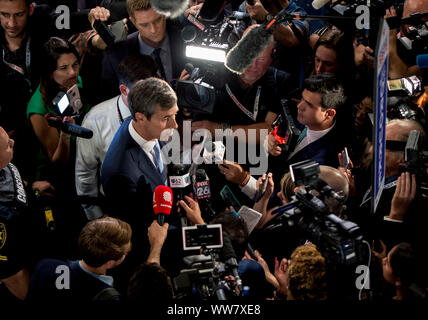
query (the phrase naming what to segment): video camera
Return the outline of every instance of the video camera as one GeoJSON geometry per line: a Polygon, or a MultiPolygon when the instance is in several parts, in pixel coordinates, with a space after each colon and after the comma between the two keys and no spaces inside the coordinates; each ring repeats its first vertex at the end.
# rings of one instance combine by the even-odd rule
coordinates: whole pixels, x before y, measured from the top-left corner
{"type": "Polygon", "coordinates": [[[331,212],[325,202],[329,198],[342,202],[344,197],[337,193],[319,177],[320,168],[318,163],[311,160],[306,160],[290,166],[290,174],[296,186],[305,186],[305,189],[299,189],[296,194],[296,198],[290,203],[275,209],[271,214],[280,213],[264,230],[270,230],[280,228],[288,229],[292,228],[317,246],[324,257],[330,269],[335,269],[341,266],[354,266],[360,264],[364,261],[364,252],[363,239],[358,225],[350,221],[343,220],[331,212]],[[318,196],[314,195],[311,191],[318,191],[318,196]]]}
{"type": "Polygon", "coordinates": [[[424,198],[428,198],[428,175],[427,171],[428,167],[428,151],[423,149],[423,140],[420,131],[416,130],[412,130],[409,135],[406,145],[405,150],[405,171],[415,174],[421,194],[424,198]]]}
{"type": "Polygon", "coordinates": [[[179,80],[177,83],[177,94],[179,106],[187,109],[192,115],[197,114],[211,114],[214,108],[216,93],[216,89],[223,87],[224,76],[223,75],[226,52],[238,42],[246,28],[250,24],[250,20],[249,16],[240,12],[231,12],[225,9],[226,1],[208,0],[203,4],[199,13],[195,16],[189,14],[188,19],[190,23],[183,28],[181,33],[183,40],[186,44],[186,56],[189,60],[190,70],[187,70],[192,77],[188,80],[179,80]]]}
{"type": "Polygon", "coordinates": [[[79,90],[76,84],[66,92],[60,91],[57,95],[52,101],[58,115],[49,114],[45,115],[49,126],[54,127],[66,133],[77,136],[82,138],[89,139],[93,137],[93,132],[88,129],[72,123],[64,122],[64,118],[68,116],[72,117],[80,122],[83,116],[81,113],[82,103],[80,95],[79,90]]]}
{"type": "Polygon", "coordinates": [[[424,109],[418,106],[418,104],[414,102],[423,92],[422,80],[416,76],[410,76],[412,77],[392,80],[388,80],[387,115],[389,119],[410,119],[418,121],[425,126],[426,121],[424,109]]]}
{"type": "Polygon", "coordinates": [[[193,299],[198,301],[223,300],[227,300],[232,299],[238,296],[233,284],[223,279],[226,275],[235,275],[236,286],[242,290],[242,285],[237,270],[238,264],[233,254],[222,253],[226,258],[225,262],[220,261],[220,255],[224,241],[228,251],[232,248],[229,238],[223,236],[221,224],[199,225],[182,228],[183,236],[183,246],[184,250],[202,250],[203,254],[187,256],[183,259],[186,268],[181,270],[178,276],[173,279],[173,285],[175,296],[179,299],[193,299]]]}

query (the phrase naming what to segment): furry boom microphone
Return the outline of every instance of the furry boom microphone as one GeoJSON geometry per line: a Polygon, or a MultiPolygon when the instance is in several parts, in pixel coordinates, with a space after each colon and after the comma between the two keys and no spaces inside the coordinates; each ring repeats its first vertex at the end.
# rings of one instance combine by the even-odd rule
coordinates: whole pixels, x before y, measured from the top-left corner
{"type": "Polygon", "coordinates": [[[242,74],[252,63],[265,49],[271,42],[271,37],[273,33],[273,28],[268,28],[264,25],[260,25],[253,28],[248,31],[228,53],[226,56],[226,60],[225,65],[229,70],[238,74],[242,74]]]}
{"type": "Polygon", "coordinates": [[[165,15],[167,17],[171,18],[175,18],[177,17],[187,9],[189,4],[189,0],[150,0],[150,3],[154,10],[161,14],[165,15]]]}

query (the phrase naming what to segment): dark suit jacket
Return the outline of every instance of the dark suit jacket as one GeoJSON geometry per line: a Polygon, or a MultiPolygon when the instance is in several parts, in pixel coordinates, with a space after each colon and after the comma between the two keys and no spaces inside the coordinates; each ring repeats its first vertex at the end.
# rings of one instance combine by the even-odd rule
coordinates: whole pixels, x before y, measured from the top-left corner
{"type": "MultiPolygon", "coordinates": [[[[101,179],[106,198],[113,208],[123,208],[136,209],[141,206],[142,200],[148,198],[150,207],[152,204],[152,196],[155,188],[159,185],[163,185],[166,178],[166,169],[161,175],[147,155],[129,134],[128,128],[131,118],[128,118],[121,126],[115,136],[109,148],[102,166],[101,179]],[[134,204],[138,206],[133,208],[134,204]]],[[[150,212],[138,212],[121,210],[113,214],[128,221],[132,215],[149,215],[150,212]]]]}
{"type": "Polygon", "coordinates": [[[275,184],[280,185],[280,181],[283,175],[289,171],[289,164],[291,164],[310,159],[322,165],[333,166],[331,167],[337,168],[339,164],[338,161],[338,153],[342,150],[345,145],[340,137],[338,128],[336,126],[325,135],[302,149],[289,159],[287,160],[288,154],[282,154],[276,157],[269,155],[269,171],[273,173],[275,184]]]}
{"type": "MultiPolygon", "coordinates": [[[[109,90],[105,90],[106,94],[111,94],[111,97],[119,93],[118,84],[118,66],[121,61],[129,55],[139,55],[140,53],[138,37],[138,31],[128,35],[126,40],[116,43],[109,49],[104,52],[102,77],[105,85],[109,90]]],[[[179,77],[184,67],[185,47],[180,34],[180,29],[173,21],[167,21],[167,27],[166,31],[170,43],[173,74],[172,73],[173,80],[179,77]]]]}
{"type": "Polygon", "coordinates": [[[337,168],[339,164],[338,161],[338,153],[343,149],[344,145],[341,141],[338,136],[339,134],[336,126],[331,130],[324,136],[303,148],[287,161],[290,165],[291,164],[305,160],[310,159],[320,164],[321,165],[325,165],[337,168]]]}
{"type": "MultiPolygon", "coordinates": [[[[52,259],[44,259],[39,262],[35,268],[30,283],[29,289],[27,295],[26,300],[36,302],[56,301],[59,302],[71,301],[76,302],[91,302],[95,296],[105,289],[110,287],[109,285],[96,278],[82,270],[79,265],[79,261],[63,261],[52,259]],[[56,287],[57,279],[62,276],[65,280],[68,273],[69,275],[69,289],[64,289],[60,290],[56,287]],[[69,273],[64,269],[57,273],[56,268],[60,266],[68,268],[69,273]]],[[[66,280],[59,282],[64,284],[66,280]]]]}

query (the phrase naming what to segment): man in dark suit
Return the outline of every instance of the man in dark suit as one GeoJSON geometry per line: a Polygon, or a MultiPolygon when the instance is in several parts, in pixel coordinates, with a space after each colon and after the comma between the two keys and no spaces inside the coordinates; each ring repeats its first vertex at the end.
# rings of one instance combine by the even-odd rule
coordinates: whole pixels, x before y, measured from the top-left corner
{"type": "Polygon", "coordinates": [[[117,43],[104,53],[103,66],[103,79],[108,88],[112,88],[113,91],[105,90],[107,95],[109,91],[113,96],[119,86],[117,85],[118,79],[117,69],[121,60],[131,54],[139,54],[150,55],[157,63],[159,76],[170,83],[175,79],[179,78],[184,66],[184,54],[185,50],[184,43],[181,39],[181,29],[172,21],[166,21],[166,17],[156,12],[151,6],[148,0],[127,0],[127,8],[131,21],[139,31],[130,34],[125,41],[117,43]]]}
{"type": "MultiPolygon", "coordinates": [[[[130,92],[128,98],[128,104],[131,111],[131,117],[122,124],[115,136],[107,152],[101,171],[101,179],[107,203],[106,207],[111,209],[109,214],[127,222],[132,226],[133,232],[132,242],[134,248],[131,253],[127,264],[128,268],[126,272],[129,277],[138,265],[145,260],[150,248],[147,237],[147,228],[154,219],[152,203],[154,189],[159,185],[166,185],[167,179],[166,166],[162,160],[161,153],[161,147],[158,141],[160,137],[169,136],[177,126],[175,119],[178,110],[176,94],[166,81],[154,77],[137,82],[130,92]]],[[[122,284],[126,288],[127,282],[122,284]]]]}
{"type": "Polygon", "coordinates": [[[337,154],[342,150],[345,144],[344,137],[344,129],[347,125],[344,111],[346,100],[343,87],[337,81],[334,76],[327,74],[321,74],[312,76],[304,81],[304,89],[302,93],[302,99],[297,107],[297,119],[300,124],[304,126],[301,134],[294,150],[287,154],[281,154],[282,151],[274,137],[269,135],[268,146],[268,150],[271,156],[269,166],[277,169],[274,176],[279,179],[288,169],[288,165],[305,160],[310,159],[317,162],[322,165],[326,165],[334,167],[338,166],[337,154]]]}

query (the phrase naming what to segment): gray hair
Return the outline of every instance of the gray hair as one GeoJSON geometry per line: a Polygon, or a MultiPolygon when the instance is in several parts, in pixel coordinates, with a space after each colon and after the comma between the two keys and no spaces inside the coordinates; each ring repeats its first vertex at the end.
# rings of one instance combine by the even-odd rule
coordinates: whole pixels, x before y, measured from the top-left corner
{"type": "Polygon", "coordinates": [[[166,81],[152,77],[151,77],[146,79],[138,81],[130,91],[128,98],[128,103],[133,119],[136,120],[135,113],[139,112],[145,115],[149,120],[154,113],[157,105],[159,105],[162,110],[169,110],[177,104],[177,98],[174,91],[166,81]]]}

